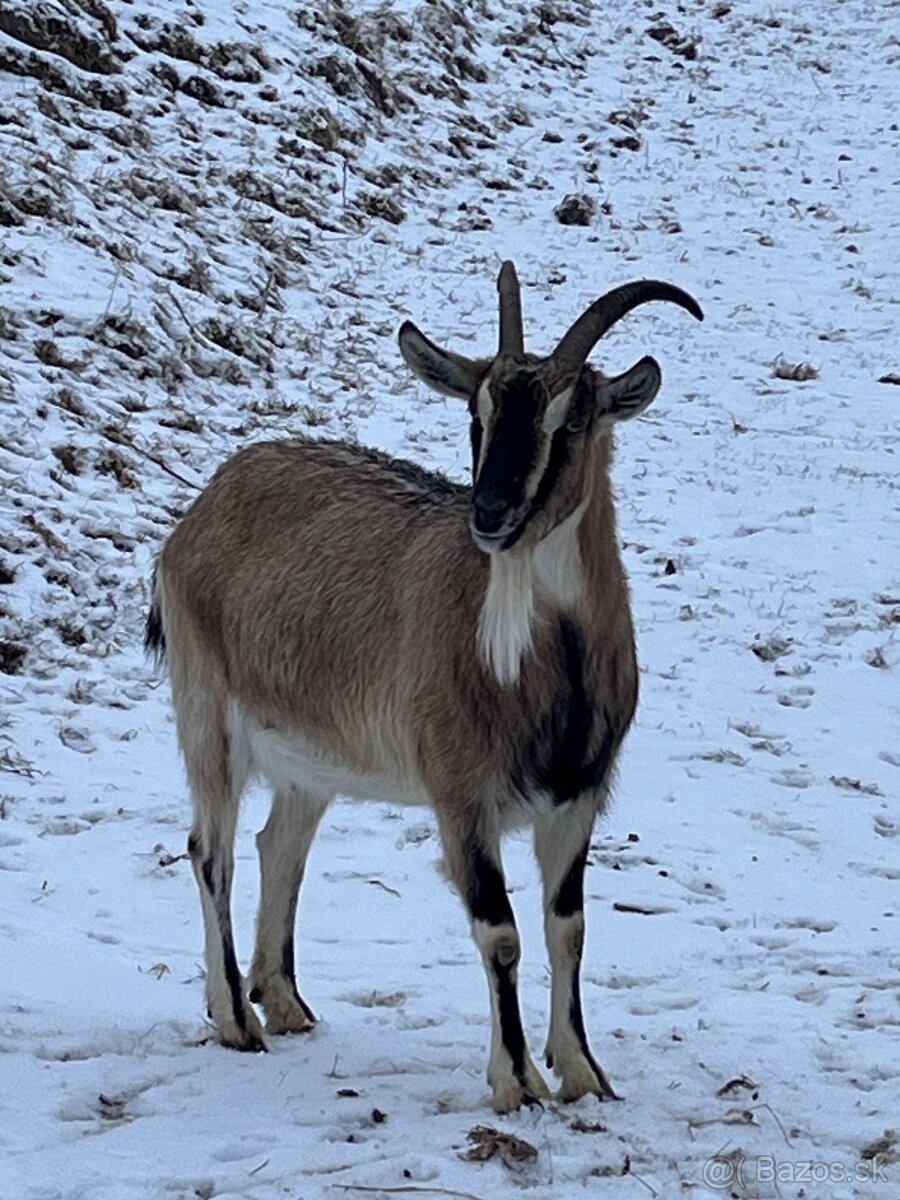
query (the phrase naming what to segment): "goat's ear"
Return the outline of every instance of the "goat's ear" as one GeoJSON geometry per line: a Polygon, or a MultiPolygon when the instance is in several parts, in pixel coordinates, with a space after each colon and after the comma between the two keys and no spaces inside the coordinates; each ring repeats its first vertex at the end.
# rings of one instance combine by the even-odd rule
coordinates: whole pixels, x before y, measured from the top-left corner
{"type": "Polygon", "coordinates": [[[480,380],[488,365],[487,360],[473,360],[452,352],[441,349],[428,339],[412,322],[406,321],[400,328],[398,339],[401,353],[408,366],[426,385],[442,394],[467,400],[473,396],[480,380]]]}
{"type": "Polygon", "coordinates": [[[598,381],[596,386],[597,406],[597,415],[601,422],[601,428],[607,428],[617,422],[630,419],[642,413],[654,399],[661,384],[661,369],[654,358],[648,356],[643,358],[630,369],[615,377],[598,381]]]}

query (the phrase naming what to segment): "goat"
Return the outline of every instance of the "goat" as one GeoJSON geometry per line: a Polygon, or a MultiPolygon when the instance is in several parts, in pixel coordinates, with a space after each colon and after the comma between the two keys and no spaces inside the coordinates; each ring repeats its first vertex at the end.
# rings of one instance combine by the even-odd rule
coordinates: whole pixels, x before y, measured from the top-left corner
{"type": "Polygon", "coordinates": [[[546,358],[525,352],[518,278],[508,261],[499,272],[500,338],[497,356],[477,360],[439,348],[407,320],[398,333],[402,357],[431,389],[469,402],[474,486],[463,486],[404,461],[347,442],[295,438],[244,447],[223,465],[169,537],[159,557],[147,630],[147,648],[168,656],[176,724],[195,810],[189,850],[200,892],[205,925],[207,1003],[222,1044],[243,1050],[265,1050],[259,1003],[269,1035],[310,1030],[316,1018],[296,987],[293,926],[307,855],[319,821],[335,794],[434,806],[447,872],[466,906],[489,983],[492,1023],[488,1078],[495,1110],[507,1112],[550,1095],[525,1043],[516,988],[520,941],[501,870],[500,839],[505,829],[531,823],[543,886],[546,939],[552,973],[547,1063],[561,1079],[560,1099],[616,1095],[587,1043],[580,997],[584,873],[593,823],[605,805],[616,755],[636,710],[638,679],[629,595],[618,547],[609,470],[612,426],[645,411],[661,385],[660,367],[650,356],[612,379],[585,364],[597,340],[631,309],[652,299],[674,302],[702,321],[697,301],[672,284],[644,280],[616,288],[588,307],[546,358]],[[257,838],[262,882],[256,944],[247,988],[237,965],[230,911],[235,828],[241,793],[254,772],[272,785],[272,811],[257,838]]]}

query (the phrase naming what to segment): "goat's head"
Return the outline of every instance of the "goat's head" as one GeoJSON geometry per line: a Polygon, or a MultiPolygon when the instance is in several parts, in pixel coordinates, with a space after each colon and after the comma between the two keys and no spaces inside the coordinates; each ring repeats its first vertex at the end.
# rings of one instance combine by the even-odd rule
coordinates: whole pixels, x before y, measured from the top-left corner
{"type": "Polygon", "coordinates": [[[439,348],[407,320],[398,332],[401,354],[417,376],[437,392],[469,401],[474,483],[471,525],[474,541],[485,551],[506,551],[526,537],[535,542],[571,514],[583,498],[592,445],[616,423],[639,415],[653,401],[662,380],[659,364],[648,356],[620,375],[609,378],[586,363],[597,341],[630,310],[650,300],[670,300],[702,321],[702,310],[690,295],[671,284],[649,280],[623,285],[600,297],[577,319],[547,358],[525,352],[519,283],[513,263],[505,262],[499,274],[500,332],[498,353],[491,359],[473,359],[439,348]]]}

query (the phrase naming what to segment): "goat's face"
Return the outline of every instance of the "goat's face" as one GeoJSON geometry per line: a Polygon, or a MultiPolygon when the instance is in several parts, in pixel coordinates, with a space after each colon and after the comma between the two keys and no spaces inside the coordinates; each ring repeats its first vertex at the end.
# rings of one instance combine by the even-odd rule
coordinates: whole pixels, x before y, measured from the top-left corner
{"type": "Polygon", "coordinates": [[[669,284],[649,280],[620,287],[600,298],[575,322],[547,359],[524,353],[518,279],[509,262],[500,272],[500,352],[492,359],[472,359],[438,348],[410,322],[404,322],[399,337],[401,351],[410,368],[427,384],[443,394],[467,399],[470,408],[473,473],[472,535],[478,547],[488,552],[503,552],[522,542],[532,545],[569,516],[585,496],[593,447],[617,422],[639,415],[653,400],[662,381],[657,361],[647,356],[623,374],[609,379],[585,364],[588,355],[604,332],[635,306],[652,299],[670,300],[702,320],[700,308],[689,295],[669,284]]]}
{"type": "Polygon", "coordinates": [[[589,483],[589,466],[595,441],[608,433],[614,422],[637,415],[653,400],[661,380],[654,361],[644,360],[619,380],[610,380],[586,366],[577,371],[559,369],[551,360],[540,360],[530,356],[501,356],[494,360],[470,400],[471,432],[474,483],[471,528],[475,543],[485,551],[505,551],[520,543],[534,543],[567,518],[584,499],[589,483]]]}

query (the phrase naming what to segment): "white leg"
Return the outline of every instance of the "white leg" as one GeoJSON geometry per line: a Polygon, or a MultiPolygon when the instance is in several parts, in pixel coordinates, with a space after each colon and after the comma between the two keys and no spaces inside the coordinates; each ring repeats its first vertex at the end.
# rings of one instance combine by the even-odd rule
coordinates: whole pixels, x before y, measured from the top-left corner
{"type": "Polygon", "coordinates": [[[294,940],[297,903],[307,858],[317,827],[329,801],[296,788],[276,792],[268,821],[256,838],[261,870],[261,892],[257,926],[256,946],[251,972],[251,999],[260,1003],[266,1015],[266,1031],[273,1034],[308,1031],[315,1022],[315,1015],[296,990],[294,940]]]}
{"type": "Polygon", "coordinates": [[[234,861],[234,838],[240,798],[246,784],[248,764],[244,747],[234,740],[225,726],[224,708],[213,695],[206,699],[199,688],[191,697],[193,709],[184,704],[179,714],[179,728],[194,806],[194,825],[187,844],[200,893],[205,927],[206,993],[208,1009],[221,1043],[240,1050],[257,1051],[265,1049],[261,1024],[247,997],[236,956],[230,906],[234,861]]]}
{"type": "Polygon", "coordinates": [[[584,938],[583,875],[596,806],[593,801],[581,800],[562,805],[552,813],[536,822],[534,832],[536,854],[542,871],[544,890],[545,932],[551,967],[551,1015],[546,1051],[547,1063],[561,1079],[559,1098],[564,1101],[572,1101],[590,1093],[615,1099],[615,1094],[605,1074],[591,1053],[585,1032],[580,995],[580,972],[584,938]]]}
{"type": "Polygon", "coordinates": [[[497,839],[484,839],[472,828],[461,830],[457,823],[446,822],[442,827],[445,861],[469,912],[474,938],[481,953],[490,992],[492,1027],[488,1080],[493,1092],[492,1105],[497,1112],[504,1113],[549,1097],[549,1089],[534,1064],[526,1043],[521,1021],[517,988],[518,963],[520,958],[520,940],[500,865],[497,839]]]}

